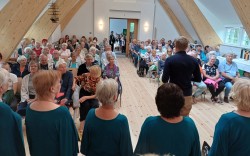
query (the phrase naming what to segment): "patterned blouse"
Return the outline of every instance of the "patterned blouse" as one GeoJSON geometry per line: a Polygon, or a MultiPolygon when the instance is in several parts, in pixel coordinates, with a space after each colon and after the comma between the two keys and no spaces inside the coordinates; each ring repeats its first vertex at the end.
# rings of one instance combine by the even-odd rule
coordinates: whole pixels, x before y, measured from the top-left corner
{"type": "Polygon", "coordinates": [[[92,94],[95,94],[96,90],[96,86],[99,81],[100,81],[100,77],[96,78],[91,77],[89,73],[86,73],[79,76],[76,76],[75,79],[76,79],[76,83],[78,82],[80,83],[82,88],[86,91],[92,94]]]}
{"type": "Polygon", "coordinates": [[[214,76],[216,76],[216,72],[217,68],[215,65],[211,66],[210,66],[206,64],[204,64],[202,68],[202,69],[206,71],[206,74],[213,77],[214,76]]]}
{"type": "Polygon", "coordinates": [[[105,66],[103,74],[103,77],[113,78],[114,80],[115,77],[119,77],[120,75],[119,71],[119,67],[118,67],[114,64],[113,68],[110,68],[110,64],[107,64],[109,65],[105,66]]]}

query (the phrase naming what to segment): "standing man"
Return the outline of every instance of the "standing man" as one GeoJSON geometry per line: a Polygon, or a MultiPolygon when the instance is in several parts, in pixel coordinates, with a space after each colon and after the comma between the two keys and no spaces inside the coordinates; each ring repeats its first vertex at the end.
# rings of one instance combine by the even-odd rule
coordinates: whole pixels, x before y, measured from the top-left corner
{"type": "Polygon", "coordinates": [[[109,44],[111,45],[112,53],[114,49],[115,38],[113,34],[113,31],[111,31],[111,34],[109,38],[109,44]]]}
{"type": "Polygon", "coordinates": [[[240,77],[238,70],[237,64],[231,60],[233,60],[233,55],[232,53],[228,53],[227,55],[226,53],[226,60],[219,63],[219,71],[221,74],[223,82],[224,80],[225,86],[225,90],[224,101],[225,103],[229,103],[229,101],[228,97],[232,87],[236,79],[240,77]]]}
{"type": "Polygon", "coordinates": [[[175,44],[176,51],[175,55],[172,56],[166,59],[163,73],[162,80],[163,84],[168,82],[177,84],[183,91],[185,98],[185,104],[182,109],[181,111],[181,115],[184,116],[188,116],[191,110],[192,106],[192,86],[191,81],[197,82],[201,82],[201,75],[199,67],[199,65],[196,59],[186,54],[186,51],[185,51],[188,47],[189,42],[187,38],[183,36],[180,36],[180,37],[176,39],[175,44]]]}

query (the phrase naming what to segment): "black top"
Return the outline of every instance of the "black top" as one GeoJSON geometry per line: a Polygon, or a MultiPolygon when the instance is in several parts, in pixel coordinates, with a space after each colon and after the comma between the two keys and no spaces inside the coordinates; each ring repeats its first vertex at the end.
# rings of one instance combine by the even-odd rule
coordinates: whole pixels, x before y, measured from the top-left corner
{"type": "Polygon", "coordinates": [[[62,82],[60,92],[65,94],[63,95],[65,96],[61,97],[61,99],[66,98],[69,100],[71,100],[72,92],[71,87],[72,89],[73,81],[73,74],[69,71],[65,71],[67,72],[63,74],[62,77],[62,82]]]}
{"type": "Polygon", "coordinates": [[[206,74],[213,77],[214,76],[216,76],[216,72],[217,68],[216,65],[210,66],[206,64],[204,64],[202,68],[202,69],[206,71],[206,74]]]}
{"type": "Polygon", "coordinates": [[[24,70],[22,73],[20,70],[20,65],[21,64],[17,63],[12,65],[12,70],[11,68],[12,73],[16,75],[17,77],[21,77],[22,78],[30,73],[28,69],[28,64],[26,65],[24,70]]]}
{"type": "Polygon", "coordinates": [[[188,55],[187,55],[185,51],[178,51],[180,52],[176,52],[176,54],[166,59],[163,73],[162,80],[164,83],[168,82],[176,84],[183,90],[184,96],[191,96],[192,94],[192,86],[191,81],[200,82],[201,82],[201,75],[198,63],[196,59],[188,55]]]}
{"type": "MultiPolygon", "coordinates": [[[[77,72],[77,76],[81,75],[85,73],[88,73],[89,71],[86,65],[86,63],[84,63],[80,65],[77,72]]],[[[94,63],[93,61],[91,67],[93,65],[97,65],[98,63],[95,59],[94,63]]]]}

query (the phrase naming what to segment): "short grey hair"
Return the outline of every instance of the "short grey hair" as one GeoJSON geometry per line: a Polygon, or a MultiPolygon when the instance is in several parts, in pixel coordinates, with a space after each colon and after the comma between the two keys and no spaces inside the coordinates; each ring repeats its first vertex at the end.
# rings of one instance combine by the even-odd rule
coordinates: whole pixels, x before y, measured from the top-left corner
{"type": "Polygon", "coordinates": [[[19,63],[23,60],[26,59],[27,61],[27,58],[23,55],[19,56],[17,59],[18,64],[19,63]]]}
{"type": "Polygon", "coordinates": [[[212,54],[209,55],[209,60],[213,58],[217,59],[215,58],[217,58],[216,55],[212,54]]]}
{"type": "Polygon", "coordinates": [[[230,53],[226,53],[225,56],[229,56],[230,55],[234,56],[235,54],[232,52],[228,52],[230,53]]]}
{"type": "Polygon", "coordinates": [[[96,95],[98,99],[102,104],[102,105],[113,104],[115,103],[116,99],[113,97],[117,96],[118,92],[118,83],[113,79],[106,79],[104,80],[99,82],[96,89],[96,95]]]}
{"type": "Polygon", "coordinates": [[[27,51],[32,51],[32,48],[30,47],[26,47],[24,50],[25,53],[27,53],[27,51]]]}
{"type": "Polygon", "coordinates": [[[64,59],[58,59],[60,60],[56,63],[55,68],[57,69],[60,65],[64,64],[68,65],[67,64],[64,59]]]}
{"type": "Polygon", "coordinates": [[[10,75],[8,71],[6,69],[2,68],[0,68],[0,87],[2,87],[2,85],[7,84],[9,79],[9,75],[10,75]]]}
{"type": "Polygon", "coordinates": [[[89,52],[96,51],[96,49],[93,45],[91,48],[90,46],[89,52]]]}

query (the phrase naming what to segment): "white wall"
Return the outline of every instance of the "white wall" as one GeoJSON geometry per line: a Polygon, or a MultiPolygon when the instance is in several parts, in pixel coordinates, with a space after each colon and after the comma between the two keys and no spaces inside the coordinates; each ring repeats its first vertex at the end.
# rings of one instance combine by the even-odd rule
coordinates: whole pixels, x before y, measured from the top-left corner
{"type": "Polygon", "coordinates": [[[154,10],[154,0],[131,0],[127,1],[123,0],[94,0],[94,36],[99,37],[97,38],[101,39],[105,37],[108,37],[110,33],[109,30],[109,17],[114,18],[124,18],[135,19],[139,19],[138,38],[140,40],[145,40],[149,38],[152,38],[153,32],[154,10]],[[149,28],[148,32],[144,32],[144,25],[146,22],[149,24],[149,28]],[[102,20],[103,25],[103,29],[101,30],[99,29],[99,25],[102,20]]]}
{"type": "Polygon", "coordinates": [[[74,35],[75,35],[79,38],[83,37],[81,36],[86,36],[87,38],[90,36],[94,37],[93,36],[93,32],[94,32],[93,28],[94,18],[94,9],[93,0],[87,0],[78,11],[75,15],[70,21],[69,23],[62,32],[62,36],[69,35],[71,38],[73,34],[74,35]]]}
{"type": "Polygon", "coordinates": [[[115,35],[117,32],[117,34],[121,34],[123,33],[123,29],[127,29],[127,20],[125,19],[110,19],[110,31],[113,31],[115,35]]]}
{"type": "Polygon", "coordinates": [[[199,38],[193,27],[191,23],[182,9],[177,0],[165,0],[171,8],[175,15],[179,20],[185,28],[188,33],[190,34],[193,39],[198,41],[198,43],[201,43],[199,38]]]}
{"type": "Polygon", "coordinates": [[[165,38],[167,40],[174,40],[177,36],[178,38],[179,34],[171,20],[168,15],[162,7],[158,0],[156,1],[155,16],[155,21],[156,35],[156,39],[160,40],[161,38],[165,38]]]}
{"type": "Polygon", "coordinates": [[[53,43],[58,41],[61,37],[61,27],[59,24],[58,26],[48,40],[49,43],[53,43]]]}

